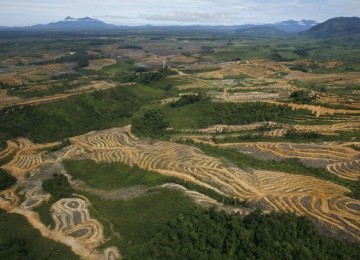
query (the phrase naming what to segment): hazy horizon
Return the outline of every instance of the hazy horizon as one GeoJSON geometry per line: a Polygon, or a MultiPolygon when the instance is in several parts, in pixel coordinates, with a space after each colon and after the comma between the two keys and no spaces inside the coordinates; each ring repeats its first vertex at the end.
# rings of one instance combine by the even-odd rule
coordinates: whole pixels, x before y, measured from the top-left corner
{"type": "Polygon", "coordinates": [[[87,16],[101,20],[105,22],[117,25],[219,25],[261,24],[272,23],[288,20],[313,20],[321,22],[334,17],[345,16],[358,16],[360,9],[360,1],[356,0],[291,0],[287,1],[271,0],[237,0],[225,0],[221,2],[213,0],[202,0],[194,1],[184,0],[168,2],[151,0],[117,1],[113,0],[102,2],[91,0],[86,1],[76,0],[51,1],[37,0],[19,1],[21,0],[5,1],[0,0],[0,26],[24,26],[48,23],[61,20],[68,16],[78,18],[87,16]]]}

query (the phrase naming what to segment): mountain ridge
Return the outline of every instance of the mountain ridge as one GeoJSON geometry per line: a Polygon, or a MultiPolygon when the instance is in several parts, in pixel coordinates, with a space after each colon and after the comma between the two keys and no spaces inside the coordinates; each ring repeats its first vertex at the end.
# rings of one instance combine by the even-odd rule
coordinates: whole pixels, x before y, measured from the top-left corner
{"type": "Polygon", "coordinates": [[[311,28],[307,31],[302,33],[303,35],[315,38],[329,38],[338,37],[351,36],[355,35],[360,34],[360,17],[335,17],[315,26],[311,28]]]}
{"type": "Polygon", "coordinates": [[[160,29],[173,29],[176,31],[186,30],[195,31],[199,31],[203,30],[211,32],[229,32],[242,29],[269,27],[275,28],[288,33],[294,33],[304,31],[319,23],[312,20],[305,20],[297,21],[291,20],[279,22],[272,24],[265,24],[257,25],[253,24],[233,25],[228,26],[226,25],[189,25],[167,26],[144,25],[138,26],[117,25],[106,23],[100,20],[89,17],[75,18],[68,16],[63,20],[46,24],[39,24],[30,26],[18,27],[4,27],[0,26],[0,30],[15,30],[38,31],[42,30],[57,31],[61,30],[66,31],[73,30],[77,31],[82,30],[113,30],[120,29],[118,30],[131,29],[143,29],[150,28],[155,30],[160,29]]]}

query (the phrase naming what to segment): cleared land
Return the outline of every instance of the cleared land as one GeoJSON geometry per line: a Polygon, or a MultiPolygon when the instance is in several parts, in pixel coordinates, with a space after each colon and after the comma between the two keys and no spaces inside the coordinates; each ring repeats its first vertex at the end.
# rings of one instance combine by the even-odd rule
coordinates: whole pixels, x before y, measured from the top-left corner
{"type": "MultiPolygon", "coordinates": [[[[358,184],[360,180],[360,88],[357,41],[328,43],[332,48],[325,47],[322,41],[300,39],[255,39],[231,37],[169,35],[158,37],[137,34],[103,37],[87,36],[62,41],[52,40],[30,42],[26,45],[5,41],[1,43],[0,64],[0,166],[18,179],[16,184],[0,192],[0,208],[8,212],[22,215],[43,237],[63,244],[79,257],[87,259],[119,259],[150,239],[170,220],[199,208],[215,208],[231,214],[249,215],[256,208],[265,213],[276,211],[310,217],[325,234],[356,242],[360,241],[360,208],[358,184]],[[59,197],[44,190],[43,184],[55,175],[65,176],[71,191],[59,197]],[[139,125],[149,131],[141,131],[134,126],[142,119],[139,125]],[[243,156],[238,162],[235,156],[243,156]]],[[[60,192],[63,187],[54,187],[60,192]]]]}
{"type": "MultiPolygon", "coordinates": [[[[359,240],[359,218],[356,210],[347,208],[347,204],[355,205],[360,203],[344,195],[350,191],[346,188],[335,184],[310,177],[291,175],[286,173],[257,171],[253,172],[246,172],[238,168],[228,166],[218,159],[204,155],[201,151],[185,146],[171,143],[161,142],[150,143],[136,138],[129,132],[130,128],[121,128],[92,133],[71,139],[72,144],[78,146],[77,150],[87,151],[92,159],[96,161],[121,162],[130,165],[136,165],[141,168],[158,172],[165,175],[174,176],[191,181],[220,193],[244,199],[265,202],[267,206],[272,209],[308,215],[313,217],[322,222],[347,233],[359,240]],[[309,199],[314,203],[306,203],[309,199]],[[336,214],[336,218],[330,217],[336,214]]],[[[300,155],[308,159],[316,155],[315,160],[330,161],[356,158],[356,154],[352,149],[343,148],[344,151],[336,151],[336,149],[324,149],[310,146],[308,150],[304,146],[305,152],[299,151],[300,155]],[[328,152],[324,156],[322,152],[328,152]]],[[[287,154],[290,150],[286,150],[283,154],[287,154]]],[[[293,150],[290,145],[289,149],[293,150]]]]}

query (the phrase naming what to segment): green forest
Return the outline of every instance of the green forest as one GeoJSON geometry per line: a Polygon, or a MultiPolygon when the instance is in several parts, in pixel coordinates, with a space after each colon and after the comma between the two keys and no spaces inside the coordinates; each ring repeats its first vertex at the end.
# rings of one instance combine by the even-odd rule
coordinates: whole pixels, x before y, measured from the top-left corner
{"type": "Polygon", "coordinates": [[[300,259],[304,260],[315,259],[356,259],[360,254],[360,246],[356,244],[346,244],[337,240],[320,235],[312,222],[303,217],[297,217],[291,214],[275,213],[265,215],[255,212],[243,218],[237,215],[228,215],[221,212],[197,210],[189,214],[181,214],[176,218],[169,221],[160,231],[155,234],[151,240],[143,245],[133,249],[127,259],[252,259],[300,259]]]}

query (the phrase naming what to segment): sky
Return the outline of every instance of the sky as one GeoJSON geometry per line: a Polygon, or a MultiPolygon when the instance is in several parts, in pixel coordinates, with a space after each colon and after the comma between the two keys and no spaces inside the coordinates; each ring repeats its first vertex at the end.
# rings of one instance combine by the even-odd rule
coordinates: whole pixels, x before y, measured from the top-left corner
{"type": "Polygon", "coordinates": [[[68,16],[78,18],[87,16],[99,19],[105,22],[120,25],[143,25],[147,24],[158,25],[190,25],[194,24],[211,25],[237,25],[250,23],[257,24],[272,23],[291,19],[296,20],[308,19],[322,22],[328,19],[341,16],[360,16],[360,0],[289,0],[285,1],[275,0],[154,0],[30,0],[0,0],[0,26],[21,26],[47,23],[62,20],[68,16]]]}

